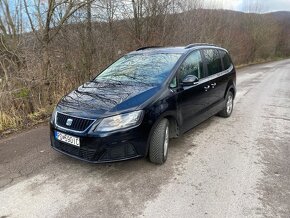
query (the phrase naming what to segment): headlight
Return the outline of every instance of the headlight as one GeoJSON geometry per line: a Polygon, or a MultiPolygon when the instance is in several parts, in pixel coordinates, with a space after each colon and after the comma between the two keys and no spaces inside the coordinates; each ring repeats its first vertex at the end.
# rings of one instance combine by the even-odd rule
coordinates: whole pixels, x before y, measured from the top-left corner
{"type": "Polygon", "coordinates": [[[107,132],[122,129],[131,127],[139,125],[141,123],[143,115],[143,111],[141,109],[140,111],[136,111],[128,113],[126,113],[110,117],[106,118],[103,119],[99,124],[95,130],[95,131],[102,132],[107,132]]]}
{"type": "Polygon", "coordinates": [[[56,111],[56,107],[55,107],[53,112],[51,116],[50,123],[53,124],[55,120],[56,111]]]}

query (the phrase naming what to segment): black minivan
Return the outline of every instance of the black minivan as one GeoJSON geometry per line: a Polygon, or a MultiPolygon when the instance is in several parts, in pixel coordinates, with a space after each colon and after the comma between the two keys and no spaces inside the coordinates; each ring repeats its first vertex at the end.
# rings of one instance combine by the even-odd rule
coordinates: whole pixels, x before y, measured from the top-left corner
{"type": "Polygon", "coordinates": [[[148,157],[151,162],[158,164],[164,163],[167,159],[169,139],[179,136],[205,120],[217,114],[223,117],[228,117],[232,114],[234,98],[236,93],[236,73],[235,68],[227,51],[217,46],[209,44],[191,44],[185,47],[144,47],[123,56],[92,80],[82,85],[61,99],[54,111],[50,123],[50,131],[51,145],[55,150],[73,157],[90,162],[96,163],[117,161],[140,157],[148,157]]]}

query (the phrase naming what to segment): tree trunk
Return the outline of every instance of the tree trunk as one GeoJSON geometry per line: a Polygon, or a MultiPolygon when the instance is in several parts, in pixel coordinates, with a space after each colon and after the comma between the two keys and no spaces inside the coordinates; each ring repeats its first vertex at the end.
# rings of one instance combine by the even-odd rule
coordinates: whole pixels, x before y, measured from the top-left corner
{"type": "Polygon", "coordinates": [[[92,63],[93,47],[94,47],[93,43],[92,30],[92,21],[91,4],[90,0],[88,0],[87,3],[87,15],[86,32],[86,36],[87,40],[85,54],[86,61],[85,62],[85,68],[86,72],[85,73],[86,75],[90,75],[91,71],[92,63]]]}

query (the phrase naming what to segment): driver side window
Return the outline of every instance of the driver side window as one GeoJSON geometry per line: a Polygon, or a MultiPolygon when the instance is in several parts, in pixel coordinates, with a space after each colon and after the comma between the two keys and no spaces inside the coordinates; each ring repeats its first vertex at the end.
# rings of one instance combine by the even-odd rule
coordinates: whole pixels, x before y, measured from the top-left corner
{"type": "Polygon", "coordinates": [[[182,64],[179,69],[179,81],[181,81],[188,75],[193,75],[197,77],[199,79],[203,78],[203,67],[202,58],[200,52],[201,51],[195,51],[191,53],[182,64]]]}

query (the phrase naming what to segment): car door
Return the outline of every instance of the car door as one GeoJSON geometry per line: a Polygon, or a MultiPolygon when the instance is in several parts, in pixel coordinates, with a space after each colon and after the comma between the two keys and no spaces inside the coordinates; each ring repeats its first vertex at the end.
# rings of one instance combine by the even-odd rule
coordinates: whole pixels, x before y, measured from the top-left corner
{"type": "MultiPolygon", "coordinates": [[[[226,76],[225,78],[222,65],[222,61],[219,53],[217,49],[214,49],[210,48],[208,49],[203,49],[202,52],[206,66],[206,73],[207,71],[206,78],[207,82],[206,85],[208,88],[207,92],[208,94],[208,101],[209,105],[207,110],[210,110],[221,102],[225,93],[225,88],[227,81],[226,76]]],[[[209,116],[211,116],[216,111],[212,110],[214,112],[209,112],[209,116]]]]}
{"type": "Polygon", "coordinates": [[[223,69],[223,70],[220,76],[219,96],[220,101],[224,100],[228,85],[229,81],[234,80],[233,75],[234,77],[234,67],[232,63],[231,59],[228,53],[224,50],[218,49],[222,61],[223,69]]]}
{"type": "Polygon", "coordinates": [[[204,70],[204,66],[201,54],[199,50],[196,50],[189,54],[180,67],[177,74],[178,84],[179,82],[178,97],[178,108],[180,120],[182,121],[182,131],[184,132],[190,129],[196,125],[201,122],[201,118],[205,108],[209,107],[208,97],[208,93],[204,86],[207,81],[203,78],[205,77],[204,70]],[[182,80],[188,75],[195,75],[199,80],[198,82],[191,86],[182,87],[182,80]]]}

